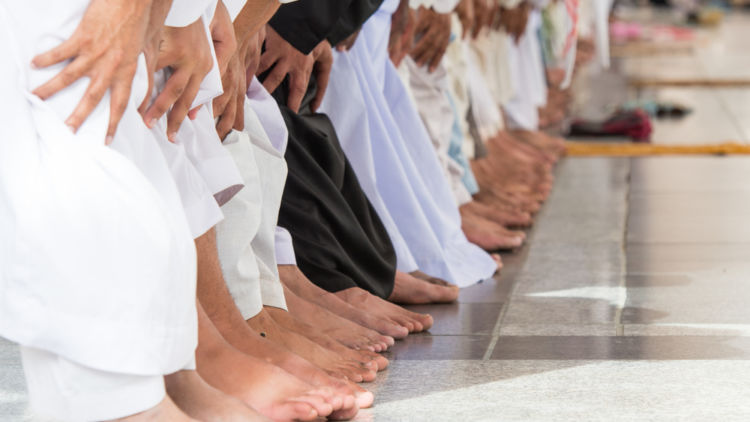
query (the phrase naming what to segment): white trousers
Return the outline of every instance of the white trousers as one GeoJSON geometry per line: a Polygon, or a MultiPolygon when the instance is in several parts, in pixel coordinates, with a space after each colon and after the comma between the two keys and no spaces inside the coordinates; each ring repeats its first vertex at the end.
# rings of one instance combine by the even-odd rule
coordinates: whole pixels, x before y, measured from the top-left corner
{"type": "Polygon", "coordinates": [[[245,107],[245,132],[233,131],[224,142],[224,146],[231,154],[242,175],[245,187],[222,207],[226,219],[217,226],[217,243],[223,274],[231,295],[246,320],[258,314],[264,305],[286,309],[286,303],[278,272],[275,251],[276,229],[280,204],[287,173],[286,163],[282,154],[275,149],[265,132],[263,126],[248,100],[245,107]]]}
{"type": "Polygon", "coordinates": [[[33,348],[21,347],[21,353],[28,390],[30,391],[30,404],[33,409],[43,409],[43,416],[52,421],[77,422],[88,422],[114,419],[129,416],[151,409],[160,403],[166,395],[163,377],[119,374],[92,369],[81,365],[51,353],[33,348]]]}

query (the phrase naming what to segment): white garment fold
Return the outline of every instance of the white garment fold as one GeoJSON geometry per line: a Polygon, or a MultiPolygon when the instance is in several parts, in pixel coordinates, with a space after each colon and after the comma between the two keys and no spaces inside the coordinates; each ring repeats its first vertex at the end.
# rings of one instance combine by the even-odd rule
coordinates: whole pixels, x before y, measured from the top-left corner
{"type": "Polygon", "coordinates": [[[539,117],[538,108],[545,105],[547,100],[547,89],[545,69],[542,60],[542,51],[538,33],[541,23],[541,13],[535,9],[530,13],[526,31],[517,46],[512,41],[508,56],[511,64],[511,72],[514,82],[514,97],[504,106],[510,123],[513,128],[529,130],[538,130],[539,124],[539,117]]]}
{"type": "Polygon", "coordinates": [[[258,314],[264,305],[286,309],[286,303],[278,272],[275,250],[276,229],[280,204],[287,173],[286,163],[282,155],[272,144],[248,99],[245,105],[245,132],[233,131],[225,141],[224,146],[232,155],[242,174],[245,186],[235,197],[222,207],[226,217],[217,227],[217,242],[222,269],[230,292],[245,319],[249,319],[258,314]]]}
{"type": "Polygon", "coordinates": [[[387,49],[392,12],[398,4],[398,0],[386,0],[379,11],[365,24],[354,47],[350,52],[337,55],[331,85],[340,85],[330,92],[348,92],[347,96],[336,100],[326,97],[324,110],[330,116],[342,141],[342,145],[355,170],[365,192],[385,223],[390,217],[395,224],[385,224],[392,238],[402,237],[419,269],[431,275],[442,278],[460,286],[466,286],[491,276],[497,267],[494,261],[483,251],[467,241],[462,231],[459,213],[426,130],[397,73],[388,57],[387,49]],[[358,83],[352,84],[352,76],[356,76],[358,83]],[[366,114],[358,108],[365,104],[366,114]],[[377,200],[377,193],[383,200],[377,200]]]}
{"type": "Polygon", "coordinates": [[[420,116],[430,137],[444,175],[450,186],[456,204],[460,206],[472,201],[472,197],[463,183],[464,170],[462,166],[453,159],[449,153],[454,126],[454,113],[452,105],[448,97],[449,81],[445,67],[441,65],[432,73],[424,66],[420,67],[408,56],[403,62],[400,70],[406,70],[405,78],[402,71],[402,78],[416,105],[420,116]]]}
{"type": "Polygon", "coordinates": [[[0,54],[7,59],[0,69],[0,88],[4,96],[0,110],[7,118],[0,130],[0,321],[0,335],[28,347],[43,350],[92,369],[121,374],[152,376],[178,371],[192,360],[197,342],[197,318],[195,306],[195,251],[176,186],[156,142],[136,111],[147,90],[146,63],[141,57],[131,98],[111,148],[103,145],[109,118],[109,96],[105,97],[75,136],[63,123],[83,95],[89,80],[81,80],[44,103],[28,92],[58,73],[67,63],[40,70],[30,69],[31,58],[70,37],[89,2],[84,0],[57,2],[34,0],[22,2],[4,2],[0,7],[3,22],[0,31],[0,54]]]}

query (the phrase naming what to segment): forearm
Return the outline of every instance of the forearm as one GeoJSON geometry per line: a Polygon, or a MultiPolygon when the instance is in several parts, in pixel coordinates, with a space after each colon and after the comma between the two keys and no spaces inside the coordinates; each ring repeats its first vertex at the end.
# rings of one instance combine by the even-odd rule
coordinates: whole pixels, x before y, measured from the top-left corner
{"type": "Polygon", "coordinates": [[[281,4],[278,0],[248,0],[239,14],[234,21],[234,27],[237,38],[238,44],[243,44],[256,33],[260,30],[262,26],[266,24],[276,12],[281,4]]]}
{"type": "Polygon", "coordinates": [[[146,39],[150,39],[156,35],[162,28],[172,5],[172,0],[152,0],[146,39]]]}

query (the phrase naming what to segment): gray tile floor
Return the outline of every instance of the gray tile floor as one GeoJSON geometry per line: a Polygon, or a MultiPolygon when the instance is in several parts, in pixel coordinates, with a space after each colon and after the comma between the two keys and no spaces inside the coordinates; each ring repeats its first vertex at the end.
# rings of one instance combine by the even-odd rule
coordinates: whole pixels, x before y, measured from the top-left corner
{"type": "Polygon", "coordinates": [[[391,353],[392,367],[374,384],[378,406],[361,414],[359,421],[590,421],[683,421],[750,421],[750,318],[750,233],[740,219],[750,201],[750,157],[631,158],[627,159],[567,159],[559,168],[556,188],[530,236],[530,246],[508,259],[506,271],[497,279],[463,290],[459,304],[414,308],[434,314],[437,326],[428,334],[415,336],[397,344],[391,353]]]}

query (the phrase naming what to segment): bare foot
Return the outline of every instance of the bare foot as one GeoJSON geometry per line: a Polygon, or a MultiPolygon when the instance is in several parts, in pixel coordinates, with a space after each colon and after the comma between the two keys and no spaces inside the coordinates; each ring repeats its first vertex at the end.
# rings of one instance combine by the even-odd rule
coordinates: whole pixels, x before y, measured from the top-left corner
{"type": "Polygon", "coordinates": [[[503,267],[504,263],[503,265],[502,259],[500,255],[496,253],[494,253],[490,255],[495,262],[497,263],[498,271],[500,271],[503,267]]]}
{"type": "Polygon", "coordinates": [[[305,323],[290,312],[279,308],[269,307],[265,307],[266,311],[274,320],[279,325],[304,337],[343,358],[356,361],[377,372],[386,369],[389,363],[387,359],[380,355],[374,352],[366,350],[356,350],[343,345],[323,332],[315,326],[305,323]]]}
{"type": "Polygon", "coordinates": [[[248,324],[257,332],[269,340],[302,357],[333,376],[350,380],[354,382],[370,382],[376,378],[377,364],[371,361],[367,364],[338,355],[303,336],[276,323],[267,310],[263,309],[258,315],[248,320],[248,324]]]}
{"type": "Polygon", "coordinates": [[[329,389],[313,387],[273,364],[268,360],[258,359],[242,352],[228,343],[200,307],[199,312],[199,344],[196,353],[198,373],[207,383],[223,392],[239,399],[271,419],[279,421],[304,420],[313,420],[319,417],[325,417],[335,412],[356,412],[357,408],[354,396],[346,394],[337,394],[329,389]]]}
{"type": "Polygon", "coordinates": [[[193,419],[180,410],[174,402],[168,397],[167,397],[156,406],[146,411],[130,416],[110,421],[111,422],[198,422],[197,420],[193,419]]]}
{"type": "Polygon", "coordinates": [[[525,233],[521,232],[513,232],[495,223],[480,216],[472,214],[469,210],[461,207],[460,211],[462,218],[462,228],[468,240],[486,250],[491,251],[514,249],[520,247],[525,241],[525,233]]]}
{"type": "Polygon", "coordinates": [[[408,274],[420,280],[426,281],[432,284],[445,287],[450,287],[454,285],[444,280],[429,275],[421,271],[417,270],[408,274]]]}
{"type": "Polygon", "coordinates": [[[488,205],[480,200],[474,200],[461,206],[476,216],[478,215],[506,227],[529,227],[533,223],[533,219],[530,213],[526,212],[510,212],[488,205]]]}
{"type": "Polygon", "coordinates": [[[454,302],[458,299],[459,289],[456,285],[447,287],[434,284],[417,278],[405,273],[397,271],[395,287],[388,300],[395,303],[411,305],[425,304],[448,303],[454,302]]]}
{"type": "Polygon", "coordinates": [[[360,288],[352,288],[337,292],[334,294],[354,307],[360,309],[362,309],[369,313],[382,316],[384,318],[388,318],[404,326],[408,327],[409,332],[421,332],[429,329],[434,322],[431,316],[415,313],[375,296],[360,288]]]}
{"type": "Polygon", "coordinates": [[[204,381],[196,371],[184,370],[164,377],[167,393],[177,406],[188,415],[198,420],[206,422],[271,422],[267,418],[261,415],[238,399],[228,395],[212,387],[204,381]]]}
{"type": "MultiPolygon", "coordinates": [[[[391,318],[391,312],[380,312],[376,313],[369,309],[362,308],[347,301],[348,294],[339,292],[335,294],[327,292],[314,284],[295,266],[278,266],[282,282],[291,290],[301,297],[326,309],[344,318],[376,331],[385,336],[389,336],[395,339],[404,339],[414,328],[414,324],[406,325],[409,319],[401,318],[397,320],[391,318]]],[[[352,288],[344,291],[355,290],[371,296],[368,292],[358,288],[352,288]]]]}
{"type": "Polygon", "coordinates": [[[339,316],[320,306],[302,298],[285,286],[285,296],[290,313],[295,316],[303,316],[310,321],[314,321],[321,331],[342,344],[355,350],[368,350],[374,352],[383,352],[395,343],[393,337],[384,336],[377,332],[347,319],[339,316]]]}

